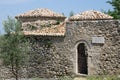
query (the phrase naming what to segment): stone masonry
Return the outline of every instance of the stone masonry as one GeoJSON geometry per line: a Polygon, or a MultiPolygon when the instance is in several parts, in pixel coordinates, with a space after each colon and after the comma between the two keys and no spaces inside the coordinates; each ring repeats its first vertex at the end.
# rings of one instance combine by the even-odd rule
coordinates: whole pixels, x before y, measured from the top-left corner
{"type": "Polygon", "coordinates": [[[44,77],[50,77],[66,75],[78,75],[77,70],[77,47],[79,43],[85,43],[87,47],[87,52],[88,58],[87,62],[88,66],[88,75],[108,75],[106,74],[115,75],[120,74],[120,33],[119,29],[120,21],[118,20],[100,20],[94,21],[70,21],[66,23],[66,32],[65,36],[61,37],[49,36],[35,36],[29,37],[31,41],[32,45],[32,49],[33,53],[31,54],[30,65],[28,69],[29,76],[35,77],[33,76],[44,77]],[[105,43],[103,44],[96,44],[92,43],[92,37],[97,37],[95,36],[99,37],[101,36],[105,38],[105,43]]]}
{"type": "MultiPolygon", "coordinates": [[[[70,21],[68,20],[66,21],[64,26],[66,31],[65,30],[65,35],[60,36],[44,35],[26,35],[26,36],[30,41],[30,48],[31,50],[28,55],[30,56],[28,64],[29,65],[24,68],[23,69],[21,73],[23,73],[22,77],[46,77],[46,78],[63,76],[66,75],[71,76],[82,75],[81,73],[78,73],[78,49],[77,51],[79,43],[84,43],[85,45],[85,53],[87,57],[87,69],[88,73],[83,75],[118,75],[120,74],[120,20],[114,20],[110,19],[108,20],[104,20],[100,19],[102,20],[88,20],[70,21]],[[96,40],[99,42],[93,43],[93,38],[95,37],[102,37],[103,41],[103,43],[99,43],[100,40],[96,40]]],[[[2,65],[2,60],[0,63],[0,77],[4,77],[8,78],[12,77],[7,69],[3,66],[2,65]]]]}

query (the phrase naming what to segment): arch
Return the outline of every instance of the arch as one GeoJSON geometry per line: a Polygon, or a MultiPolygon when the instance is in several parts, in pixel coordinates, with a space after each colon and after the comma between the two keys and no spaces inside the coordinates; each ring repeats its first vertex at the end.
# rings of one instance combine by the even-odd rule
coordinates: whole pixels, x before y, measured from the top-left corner
{"type": "MultiPolygon", "coordinates": [[[[81,40],[77,41],[74,49],[75,51],[75,65],[74,63],[75,68],[74,66],[75,72],[77,75],[82,74],[88,75],[89,73],[88,69],[89,71],[88,67],[89,69],[88,62],[88,57],[89,51],[91,48],[90,42],[89,44],[86,40],[81,39],[83,40],[81,40]],[[85,62],[84,66],[80,66],[84,68],[85,66],[85,70],[83,70],[79,71],[80,68],[79,65],[82,65],[78,63],[83,59],[80,60],[78,56],[80,56],[78,55],[82,53],[81,50],[83,49],[79,50],[82,45],[84,47],[83,51],[84,50],[83,52],[84,60],[83,62],[85,62]]],[[[82,68],[81,67],[81,69],[82,69],[82,68]]]]}
{"type": "Polygon", "coordinates": [[[81,43],[84,43],[87,49],[89,50],[91,47],[92,46],[88,43],[89,42],[83,39],[80,39],[82,40],[78,40],[76,43],[76,47],[77,46],[81,43]]]}

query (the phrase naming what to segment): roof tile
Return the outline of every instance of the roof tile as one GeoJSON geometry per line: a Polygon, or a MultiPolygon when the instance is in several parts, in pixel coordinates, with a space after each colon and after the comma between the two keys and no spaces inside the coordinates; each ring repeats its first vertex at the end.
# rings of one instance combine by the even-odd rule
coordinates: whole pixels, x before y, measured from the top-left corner
{"type": "Polygon", "coordinates": [[[44,8],[39,9],[31,10],[27,12],[16,16],[16,18],[23,17],[66,17],[64,15],[57,13],[51,10],[44,8]]]}
{"type": "Polygon", "coordinates": [[[106,19],[113,19],[113,17],[98,11],[92,10],[88,10],[90,11],[86,11],[75,15],[69,18],[69,20],[72,20],[70,21],[75,20],[93,20],[106,19]]]}

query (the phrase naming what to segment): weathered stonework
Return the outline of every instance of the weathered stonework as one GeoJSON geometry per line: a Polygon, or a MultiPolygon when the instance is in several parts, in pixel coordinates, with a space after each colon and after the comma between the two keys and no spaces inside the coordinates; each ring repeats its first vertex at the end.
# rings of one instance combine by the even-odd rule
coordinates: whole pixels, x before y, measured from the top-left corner
{"type": "Polygon", "coordinates": [[[31,56],[30,63],[30,67],[28,69],[30,70],[28,70],[30,74],[29,73],[29,77],[35,77],[33,76],[42,77],[48,77],[61,76],[67,74],[71,74],[72,70],[72,64],[71,60],[67,59],[66,54],[67,54],[69,53],[63,54],[65,53],[65,49],[63,47],[62,49],[62,44],[64,43],[62,43],[64,39],[64,37],[43,37],[45,38],[37,36],[35,37],[30,37],[31,43],[33,43],[32,45],[32,49],[33,53],[32,51],[30,55],[31,56]],[[61,42],[61,46],[60,44],[61,42]]]}
{"type": "MultiPolygon", "coordinates": [[[[79,42],[80,40],[84,40],[88,45],[89,46],[90,46],[87,53],[88,53],[88,74],[92,75],[95,74],[120,74],[120,65],[119,67],[120,61],[119,63],[120,59],[119,54],[120,54],[119,49],[120,51],[120,42],[119,44],[120,38],[120,33],[118,32],[118,28],[120,24],[120,21],[110,20],[100,20],[96,21],[80,21],[68,22],[66,28],[67,26],[67,31],[66,36],[67,34],[71,36],[72,39],[70,39],[70,37],[68,37],[70,41],[70,43],[77,44],[74,42],[79,42]],[[105,38],[105,44],[92,44],[91,42],[92,37],[94,37],[95,36],[101,36],[105,38]],[[68,32],[69,31],[69,34],[68,32]]],[[[75,52],[74,50],[73,54],[75,52]]]]}
{"type": "Polygon", "coordinates": [[[31,55],[31,57],[33,61],[30,65],[31,66],[28,71],[31,71],[29,72],[31,77],[31,75],[36,76],[34,75],[41,77],[49,77],[65,75],[78,74],[77,65],[77,48],[78,44],[82,43],[86,43],[85,44],[87,48],[88,62],[87,60],[88,66],[88,75],[96,75],[109,74],[113,74],[115,75],[120,74],[120,50],[120,33],[118,29],[119,29],[120,21],[116,20],[98,20],[94,21],[75,21],[67,22],[66,25],[66,33],[64,37],[60,37],[44,36],[38,36],[30,37],[30,40],[33,41],[32,48],[35,55],[35,56],[31,55]],[[105,43],[103,44],[93,44],[92,41],[92,37],[94,37],[96,36],[100,37],[101,36],[105,38],[105,43]],[[49,47],[49,48],[47,47],[48,45],[49,47]],[[48,44],[44,44],[45,43],[46,43],[48,44]],[[42,58],[42,62],[41,60],[42,58]],[[34,69],[33,67],[34,65],[34,69]]]}
{"type": "MultiPolygon", "coordinates": [[[[71,75],[69,76],[78,75],[81,73],[78,73],[78,53],[77,48],[80,43],[84,43],[86,47],[87,63],[88,76],[89,75],[103,75],[101,74],[119,75],[120,73],[120,21],[118,20],[84,20],[82,21],[70,21],[66,22],[66,31],[65,36],[26,36],[30,39],[31,45],[31,49],[30,54],[29,52],[30,57],[29,61],[28,66],[26,69],[26,73],[27,77],[53,77],[65,75],[71,75]],[[104,37],[105,41],[106,42],[102,44],[98,43],[92,43],[92,37],[104,37]]],[[[0,71],[0,76],[1,78],[2,74],[0,71]]],[[[5,72],[3,71],[2,71],[3,73],[5,72]]]]}
{"type": "MultiPolygon", "coordinates": [[[[61,36],[49,35],[26,35],[26,36],[30,41],[31,46],[30,47],[31,50],[28,55],[30,56],[29,59],[28,65],[22,69],[23,75],[20,76],[25,77],[50,77],[54,77],[67,75],[72,76],[80,75],[84,74],[79,72],[79,65],[85,65],[83,60],[83,64],[79,64],[79,58],[78,54],[80,54],[78,48],[79,50],[78,46],[81,44],[84,44],[84,49],[84,53],[87,59],[86,64],[87,62],[87,67],[86,69],[87,71],[85,75],[119,75],[120,73],[120,21],[118,20],[111,20],[113,19],[105,20],[95,20],[97,19],[91,20],[81,20],[80,18],[80,21],[73,21],[75,20],[70,21],[66,21],[64,26],[61,26],[65,29],[67,29],[61,33],[65,34],[61,36]],[[93,42],[93,37],[101,37],[103,41],[93,42]]],[[[59,19],[61,23],[65,20],[62,18],[53,18],[47,19],[49,18],[43,18],[39,19],[39,17],[32,18],[26,17],[28,18],[21,18],[23,19],[18,18],[22,21],[23,29],[23,30],[30,31],[28,28],[27,24],[30,23],[34,24],[34,26],[41,29],[41,24],[48,25],[45,23],[49,23],[51,25],[57,25],[55,24],[59,19]]],[[[2,62],[0,62],[0,77],[6,77],[8,78],[12,77],[9,72],[2,64],[2,62]]],[[[80,58],[83,57],[82,55],[80,58]]],[[[56,27],[58,26],[53,26],[56,27]]]]}

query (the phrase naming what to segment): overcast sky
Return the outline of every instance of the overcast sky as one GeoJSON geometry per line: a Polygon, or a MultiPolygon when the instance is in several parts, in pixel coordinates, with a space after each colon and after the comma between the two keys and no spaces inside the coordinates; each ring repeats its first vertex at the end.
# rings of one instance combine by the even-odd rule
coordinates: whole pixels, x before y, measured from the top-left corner
{"type": "Polygon", "coordinates": [[[83,11],[90,10],[95,10],[99,11],[104,10],[112,9],[111,5],[110,5],[105,2],[109,0],[0,0],[0,31],[1,33],[5,32],[3,30],[2,22],[6,19],[7,19],[7,16],[15,17],[14,16],[19,14],[22,13],[26,12],[33,9],[42,8],[46,8],[50,9],[59,13],[63,13],[67,16],[69,15],[70,11],[73,11],[75,14],[83,11]]]}

